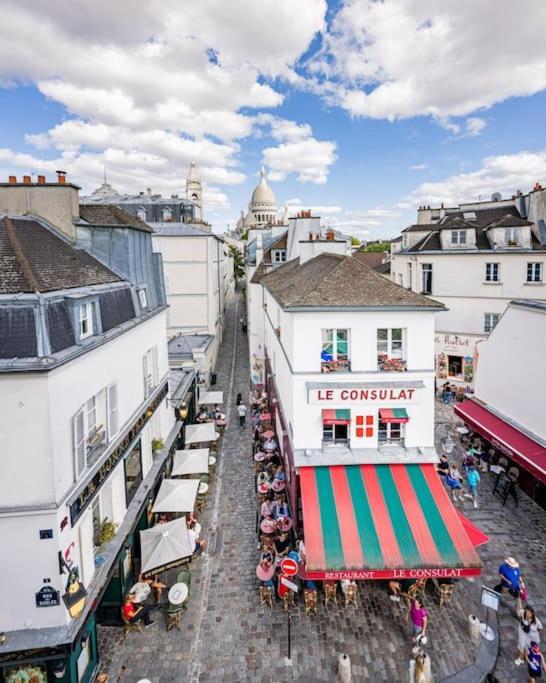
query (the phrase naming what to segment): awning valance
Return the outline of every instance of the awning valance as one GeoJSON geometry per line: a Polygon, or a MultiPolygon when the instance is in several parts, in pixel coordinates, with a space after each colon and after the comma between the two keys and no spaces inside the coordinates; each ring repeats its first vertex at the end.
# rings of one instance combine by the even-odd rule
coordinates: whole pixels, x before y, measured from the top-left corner
{"type": "Polygon", "coordinates": [[[301,468],[300,473],[306,553],[306,577],[320,579],[376,579],[389,578],[454,577],[481,574],[481,564],[467,533],[436,472],[434,464],[357,465],[301,468]]]}
{"type": "Polygon", "coordinates": [[[393,409],[379,409],[379,417],[382,422],[387,423],[405,423],[409,422],[409,416],[404,408],[397,408],[393,409]]]}
{"type": "Polygon", "coordinates": [[[322,416],[323,424],[328,425],[333,425],[337,424],[344,425],[350,425],[350,410],[346,409],[322,409],[322,416]]]}

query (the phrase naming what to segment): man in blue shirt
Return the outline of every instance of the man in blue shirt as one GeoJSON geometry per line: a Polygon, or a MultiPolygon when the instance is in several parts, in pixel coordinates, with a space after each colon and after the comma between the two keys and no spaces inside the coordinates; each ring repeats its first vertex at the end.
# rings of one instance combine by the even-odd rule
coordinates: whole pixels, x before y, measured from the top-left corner
{"type": "Polygon", "coordinates": [[[499,574],[501,582],[493,588],[495,591],[502,594],[505,589],[514,597],[519,597],[521,585],[521,575],[518,562],[512,557],[507,557],[503,563],[499,566],[499,574]]]}

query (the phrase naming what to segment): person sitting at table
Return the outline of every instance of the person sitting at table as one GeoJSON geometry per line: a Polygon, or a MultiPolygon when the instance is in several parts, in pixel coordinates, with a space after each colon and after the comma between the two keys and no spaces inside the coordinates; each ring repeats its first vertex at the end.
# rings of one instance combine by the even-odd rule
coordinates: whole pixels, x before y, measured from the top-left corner
{"type": "Polygon", "coordinates": [[[270,496],[262,502],[260,509],[260,513],[262,518],[271,519],[273,516],[275,507],[272,499],[270,496]]]}
{"type": "Polygon", "coordinates": [[[137,583],[132,587],[130,593],[134,598],[134,602],[140,604],[145,602],[151,592],[153,591],[155,600],[155,605],[159,606],[163,590],[167,588],[165,584],[161,582],[157,576],[149,577],[145,577],[142,573],[138,575],[137,583]]]}
{"type": "Polygon", "coordinates": [[[194,547],[193,554],[198,555],[204,552],[206,545],[206,541],[198,536],[197,531],[193,528],[188,529],[188,535],[190,540],[190,544],[194,547]]]}
{"type": "Polygon", "coordinates": [[[154,623],[150,616],[150,608],[142,606],[137,607],[134,603],[134,596],[129,593],[125,597],[122,609],[123,616],[126,621],[132,623],[142,620],[146,628],[154,623]]]}
{"type": "Polygon", "coordinates": [[[446,476],[449,472],[449,462],[445,453],[440,456],[440,461],[437,465],[437,472],[444,481],[446,476]]]}
{"type": "Polygon", "coordinates": [[[207,422],[209,419],[209,415],[205,409],[204,407],[201,407],[199,412],[196,418],[196,422],[201,423],[207,422]]]}
{"type": "Polygon", "coordinates": [[[289,516],[289,511],[284,494],[280,493],[276,497],[275,501],[274,516],[276,520],[289,516]]]}
{"type": "Polygon", "coordinates": [[[281,465],[278,465],[275,470],[274,475],[274,480],[281,481],[285,481],[285,474],[283,469],[281,465]]]}
{"type": "Polygon", "coordinates": [[[306,551],[303,537],[300,537],[296,542],[296,549],[299,555],[302,562],[306,564],[306,551]]]}
{"type": "Polygon", "coordinates": [[[277,558],[282,558],[287,556],[290,550],[290,543],[287,533],[281,532],[274,542],[275,549],[277,558]]]}
{"type": "Polygon", "coordinates": [[[187,514],[186,520],[188,529],[194,529],[196,525],[198,522],[197,518],[194,513],[195,512],[191,512],[187,514]]]}

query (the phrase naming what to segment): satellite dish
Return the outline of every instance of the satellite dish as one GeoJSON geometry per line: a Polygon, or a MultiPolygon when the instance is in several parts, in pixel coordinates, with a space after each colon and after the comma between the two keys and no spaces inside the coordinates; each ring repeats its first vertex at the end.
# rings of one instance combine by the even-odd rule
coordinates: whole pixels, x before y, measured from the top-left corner
{"type": "Polygon", "coordinates": [[[491,196],[491,200],[495,202],[500,201],[502,200],[502,196],[500,192],[494,192],[491,196]]]}

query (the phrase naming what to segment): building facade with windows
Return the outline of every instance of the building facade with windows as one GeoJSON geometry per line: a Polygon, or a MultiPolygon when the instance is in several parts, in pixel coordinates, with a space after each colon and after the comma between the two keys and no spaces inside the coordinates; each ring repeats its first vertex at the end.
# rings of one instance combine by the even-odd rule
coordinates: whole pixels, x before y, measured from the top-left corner
{"type": "Polygon", "coordinates": [[[411,576],[462,576],[479,573],[480,563],[436,474],[435,465],[438,459],[434,445],[434,316],[444,309],[442,304],[390,282],[352,256],[343,254],[344,245],[329,241],[314,240],[301,243],[299,256],[262,276],[266,391],[285,467],[289,505],[302,528],[305,541],[308,579],[370,579],[411,576]],[[425,519],[442,518],[446,537],[463,541],[453,554],[441,549],[441,539],[425,519]],[[406,539],[415,551],[407,552],[406,539]],[[432,504],[426,512],[425,500],[432,504]]]}
{"type": "Polygon", "coordinates": [[[402,231],[402,240],[393,245],[390,277],[392,281],[415,292],[426,294],[445,304],[446,310],[438,315],[436,333],[436,373],[439,380],[448,380],[461,388],[472,389],[480,344],[490,334],[512,298],[546,299],[546,230],[544,220],[544,198],[546,191],[538,185],[527,195],[519,194],[511,199],[463,204],[457,207],[434,209],[423,207],[419,209],[417,223],[402,231]]]}
{"type": "Polygon", "coordinates": [[[160,256],[152,252],[150,228],[123,212],[95,214],[78,205],[78,188],[60,177],[57,183],[11,181],[0,186],[0,263],[0,393],[2,400],[0,427],[4,455],[0,492],[0,543],[7,561],[0,566],[0,577],[7,590],[0,615],[0,630],[7,635],[0,647],[0,681],[12,682],[32,673],[34,680],[91,681],[99,658],[95,623],[113,610],[118,617],[122,594],[133,580],[138,553],[137,530],[147,525],[146,503],[158,482],[169,448],[175,443],[180,426],[167,402],[168,376],[165,297],[160,256]],[[28,192],[31,212],[23,216],[18,211],[19,196],[28,192]]]}

